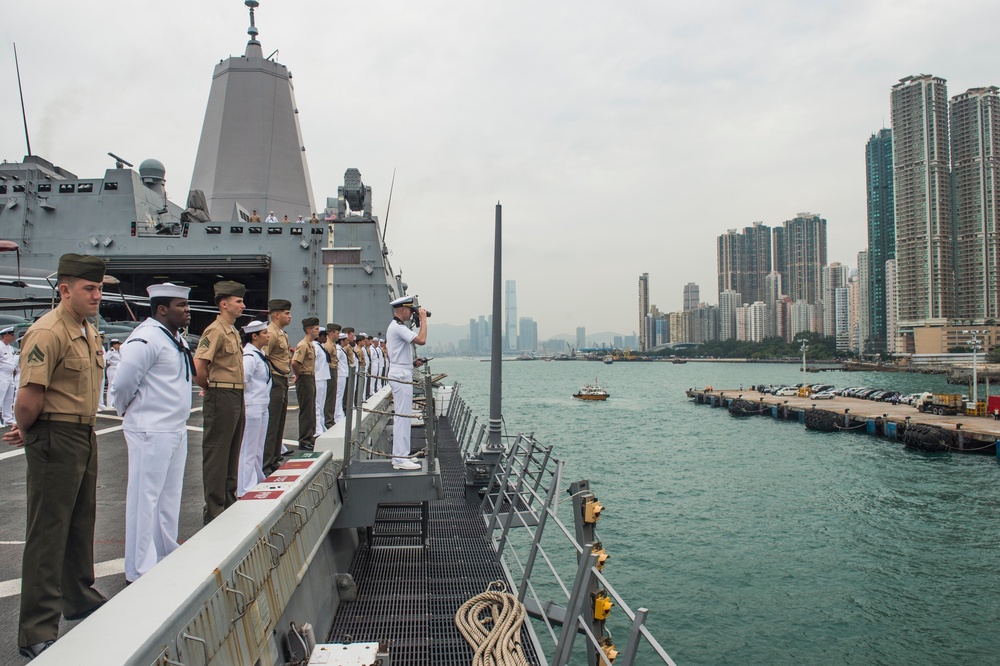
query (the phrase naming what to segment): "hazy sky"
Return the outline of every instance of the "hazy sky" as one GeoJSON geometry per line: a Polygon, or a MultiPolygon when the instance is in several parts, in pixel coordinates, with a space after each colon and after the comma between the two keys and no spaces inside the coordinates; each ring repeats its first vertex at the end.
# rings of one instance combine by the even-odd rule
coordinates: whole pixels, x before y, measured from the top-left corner
{"type": "MultiPolygon", "coordinates": [[[[896,0],[780,2],[559,1],[537,2],[263,0],[256,16],[264,51],[290,67],[318,208],[335,193],[347,167],[359,167],[383,220],[392,172],[397,171],[387,238],[393,264],[440,321],[459,324],[490,311],[494,204],[504,203],[504,278],[517,280],[519,315],[536,318],[541,339],[576,327],[632,333],[637,325],[637,277],[649,272],[651,301],[664,311],[680,309],[684,283],[698,282],[703,302],[717,303],[715,239],[721,232],[759,220],[773,226],[808,210],[829,220],[829,259],[852,265],[866,244],[864,146],[871,133],[889,122],[889,87],[903,76],[926,72],[948,79],[949,95],[1000,82],[1000,2],[896,0]]],[[[222,58],[244,52],[248,15],[241,0],[100,0],[48,0],[0,4],[0,157],[17,161],[25,153],[11,43],[17,42],[33,151],[83,177],[101,176],[116,152],[135,164],[151,156],[165,163],[170,198],[185,203],[214,65],[222,58]]]]}

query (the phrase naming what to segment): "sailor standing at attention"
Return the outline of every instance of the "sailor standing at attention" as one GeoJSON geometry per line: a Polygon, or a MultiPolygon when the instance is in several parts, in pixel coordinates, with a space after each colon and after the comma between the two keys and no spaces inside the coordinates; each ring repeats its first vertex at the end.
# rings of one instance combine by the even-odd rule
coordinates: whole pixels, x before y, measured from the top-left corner
{"type": "Polygon", "coordinates": [[[328,383],[327,395],[324,406],[324,425],[328,430],[336,422],[336,408],[339,362],[338,354],[340,326],[334,323],[327,323],[327,339],[323,346],[330,358],[330,369],[331,377],[328,383]]]}
{"type": "Polygon", "coordinates": [[[14,409],[17,424],[2,437],[12,446],[25,447],[27,522],[22,568],[18,643],[20,654],[33,659],[57,639],[60,615],[74,621],[88,616],[107,601],[94,587],[94,538],[98,465],[95,426],[100,383],[105,362],[97,331],[85,318],[96,316],[101,302],[105,264],[100,258],[68,253],[60,258],[56,275],[60,304],[33,324],[22,339],[19,389],[14,409]]]}
{"type": "Polygon", "coordinates": [[[412,375],[415,365],[412,345],[425,345],[427,336],[427,316],[424,308],[419,308],[418,313],[420,325],[419,332],[412,331],[407,325],[412,316],[413,297],[402,297],[391,302],[394,317],[387,330],[387,344],[391,367],[388,374],[394,402],[393,433],[393,468],[403,470],[419,470],[422,466],[408,458],[410,454],[410,436],[413,395],[412,375]]]}
{"type": "Polygon", "coordinates": [[[119,365],[121,361],[121,342],[117,338],[113,338],[110,343],[110,347],[105,354],[107,386],[108,394],[105,404],[112,407],[114,403],[111,393],[111,388],[119,365]]]}
{"type": "Polygon", "coordinates": [[[120,364],[110,383],[109,393],[117,413],[124,417],[123,428],[128,451],[128,478],[125,515],[125,580],[131,584],[178,547],[177,537],[184,469],[187,458],[187,421],[191,413],[194,366],[188,343],[178,330],[190,324],[189,288],[169,283],[152,285],[147,288],[152,316],[141,323],[128,337],[120,355],[120,364]]]}
{"type": "Polygon", "coordinates": [[[11,346],[14,339],[14,326],[9,326],[0,331],[0,418],[2,422],[0,426],[14,425],[13,406],[18,368],[18,356],[16,350],[11,346]]]}
{"type": "Polygon", "coordinates": [[[270,318],[268,329],[269,338],[263,350],[271,368],[271,382],[267,429],[263,459],[263,472],[268,475],[280,467],[288,402],[290,366],[291,357],[288,336],[284,329],[291,323],[291,302],[284,299],[273,299],[268,302],[270,318]]]}
{"type": "Polygon", "coordinates": [[[237,498],[241,497],[264,480],[266,476],[263,472],[263,459],[268,422],[268,414],[271,392],[272,374],[266,358],[261,350],[268,343],[269,331],[267,323],[260,321],[255,321],[243,327],[245,345],[243,349],[243,358],[245,383],[244,396],[246,412],[246,424],[241,445],[238,478],[237,498]]]}
{"type": "Polygon", "coordinates": [[[315,403],[316,395],[315,373],[316,351],[313,341],[317,338],[319,330],[319,318],[303,318],[302,323],[305,336],[297,346],[291,363],[295,376],[294,380],[299,411],[298,417],[299,433],[299,451],[312,451],[314,447],[316,425],[315,421],[316,413],[315,403]]]}
{"type": "Polygon", "coordinates": [[[334,423],[338,423],[345,418],[345,404],[346,386],[350,370],[350,366],[347,353],[348,347],[347,333],[338,333],[338,340],[337,354],[338,358],[338,371],[337,376],[334,423]]]}
{"type": "Polygon", "coordinates": [[[327,340],[327,332],[320,327],[317,339],[313,341],[316,353],[315,371],[316,391],[315,402],[316,422],[315,437],[323,434],[326,430],[324,412],[331,376],[330,368],[331,358],[325,347],[327,340]]]}
{"type": "Polygon", "coordinates": [[[241,283],[222,280],[214,285],[215,301],[220,314],[203,332],[195,354],[196,382],[204,391],[203,417],[203,482],[205,501],[202,521],[207,524],[236,502],[236,496],[239,455],[245,422],[243,391],[244,387],[242,345],[235,323],[245,308],[243,300],[246,289],[241,283]]]}

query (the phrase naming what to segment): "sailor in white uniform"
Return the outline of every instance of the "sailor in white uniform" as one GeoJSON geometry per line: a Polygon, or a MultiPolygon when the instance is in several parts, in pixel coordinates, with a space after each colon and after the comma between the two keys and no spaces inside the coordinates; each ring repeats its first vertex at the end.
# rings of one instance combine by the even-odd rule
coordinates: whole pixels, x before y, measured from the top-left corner
{"type": "MultiPolygon", "coordinates": [[[[98,410],[104,410],[108,409],[108,403],[111,399],[106,397],[106,390],[110,383],[107,381],[106,372],[102,373],[100,389],[98,396],[98,410]]],[[[103,354],[107,352],[104,348],[105,342],[105,331],[99,331],[100,340],[103,354]]]]}
{"type": "Polygon", "coordinates": [[[344,406],[344,399],[349,370],[349,361],[346,349],[348,335],[342,332],[338,334],[338,345],[337,349],[338,361],[338,366],[334,423],[338,423],[345,419],[344,406]]]}
{"type": "Polygon", "coordinates": [[[269,417],[268,409],[270,400],[271,376],[270,366],[262,350],[269,340],[268,322],[255,321],[243,327],[245,345],[243,351],[244,377],[245,386],[244,393],[246,420],[240,453],[236,496],[241,497],[267,478],[263,471],[263,455],[269,417]]]}
{"type": "Polygon", "coordinates": [[[12,346],[15,337],[13,325],[0,330],[0,417],[2,421],[1,426],[8,426],[14,424],[13,406],[19,360],[17,351],[12,346]]]}
{"type": "Polygon", "coordinates": [[[330,367],[330,356],[323,345],[326,341],[327,333],[325,329],[320,329],[319,336],[313,343],[316,355],[315,372],[316,395],[315,400],[316,424],[315,437],[323,434],[327,429],[325,425],[324,409],[331,376],[330,367]]]}
{"type": "Polygon", "coordinates": [[[144,321],[130,334],[121,350],[121,360],[109,395],[118,414],[124,416],[124,433],[128,449],[128,480],[126,500],[125,577],[132,583],[177,548],[177,533],[185,462],[187,457],[187,420],[191,412],[192,382],[195,372],[192,356],[186,340],[178,331],[190,323],[189,288],[167,283],[148,286],[152,316],[144,321]]]}
{"type": "MultiPolygon", "coordinates": [[[[105,354],[107,385],[110,390],[119,365],[121,361],[121,343],[119,339],[113,338],[110,343],[110,348],[105,354]]],[[[105,404],[110,405],[114,404],[113,400],[109,395],[105,404]]]]}
{"type": "Polygon", "coordinates": [[[402,297],[391,302],[394,317],[387,330],[387,345],[391,367],[388,375],[393,396],[394,407],[393,428],[393,468],[400,470],[421,470],[421,465],[408,458],[410,454],[410,442],[411,416],[413,409],[413,396],[412,375],[414,366],[413,345],[425,345],[427,336],[427,316],[424,308],[418,308],[420,327],[418,333],[411,330],[407,324],[412,317],[413,297],[402,297]]]}

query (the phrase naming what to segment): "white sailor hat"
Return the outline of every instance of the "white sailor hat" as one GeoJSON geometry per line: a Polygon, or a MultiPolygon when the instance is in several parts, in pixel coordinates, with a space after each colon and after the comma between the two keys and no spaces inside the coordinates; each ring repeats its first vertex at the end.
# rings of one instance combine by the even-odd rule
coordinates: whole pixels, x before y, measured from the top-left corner
{"type": "Polygon", "coordinates": [[[250,334],[261,331],[266,329],[268,325],[266,322],[260,321],[254,321],[242,327],[242,329],[245,333],[250,334]]]}
{"type": "Polygon", "coordinates": [[[191,288],[173,284],[169,283],[155,284],[147,287],[147,292],[150,298],[178,298],[187,299],[191,288]]]}
{"type": "Polygon", "coordinates": [[[348,334],[341,332],[338,336],[338,340],[343,340],[348,338],[348,334]]]}
{"type": "Polygon", "coordinates": [[[1,330],[0,331],[0,335],[9,334],[13,335],[14,333],[14,325],[6,327],[1,330]]]}
{"type": "Polygon", "coordinates": [[[116,338],[112,338],[110,341],[110,344],[115,345],[113,344],[119,343],[120,345],[120,340],[116,338]]]}
{"type": "Polygon", "coordinates": [[[369,337],[367,333],[362,332],[358,334],[358,337],[363,338],[367,338],[369,337]]]}
{"type": "Polygon", "coordinates": [[[401,307],[405,306],[408,307],[412,307],[414,299],[414,296],[406,296],[395,299],[389,304],[393,308],[401,307]]]}

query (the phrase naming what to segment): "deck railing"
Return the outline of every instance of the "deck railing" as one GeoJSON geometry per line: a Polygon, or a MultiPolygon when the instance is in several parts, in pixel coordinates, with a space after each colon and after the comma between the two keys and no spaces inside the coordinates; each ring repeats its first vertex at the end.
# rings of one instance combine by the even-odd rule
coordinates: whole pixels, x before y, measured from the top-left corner
{"type": "MultiPolygon", "coordinates": [[[[590,665],[604,664],[620,666],[641,663],[675,664],[647,627],[648,608],[632,609],[604,573],[607,556],[596,529],[602,508],[586,480],[569,483],[570,503],[558,501],[563,485],[564,462],[553,457],[553,447],[540,445],[532,433],[506,437],[505,453],[494,468],[480,507],[496,556],[506,572],[511,592],[525,605],[530,616],[542,623],[552,666],[565,666],[572,658],[577,634],[585,636],[584,646],[577,646],[577,659],[582,648],[590,665]],[[571,505],[572,519],[565,523],[560,516],[561,503],[571,505]],[[561,572],[574,569],[573,554],[576,572],[569,585],[561,572]],[[614,645],[612,632],[626,635],[624,644],[614,645]]],[[[478,450],[486,431],[454,386],[447,414],[464,455],[478,450]]]]}

